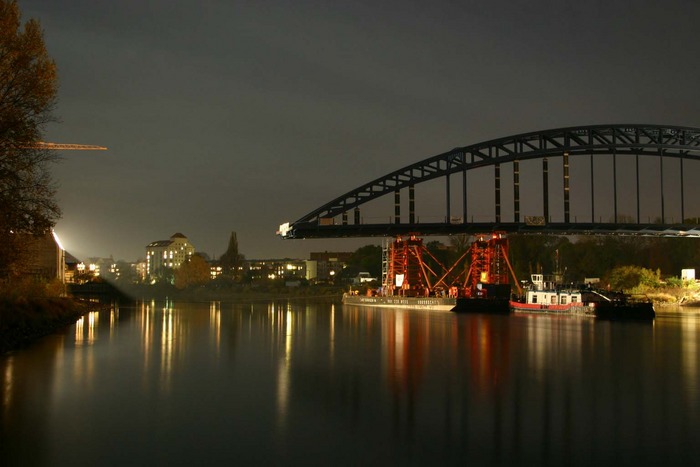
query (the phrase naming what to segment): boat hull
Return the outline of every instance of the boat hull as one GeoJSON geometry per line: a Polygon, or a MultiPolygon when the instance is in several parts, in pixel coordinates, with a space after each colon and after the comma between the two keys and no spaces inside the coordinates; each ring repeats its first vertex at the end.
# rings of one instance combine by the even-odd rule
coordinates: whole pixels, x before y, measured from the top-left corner
{"type": "Polygon", "coordinates": [[[476,313],[499,314],[510,314],[509,299],[505,298],[459,298],[457,305],[452,311],[460,313],[476,313]]]}
{"type": "Polygon", "coordinates": [[[454,298],[426,297],[402,297],[394,296],[390,297],[380,296],[367,296],[344,294],[343,299],[343,304],[351,305],[390,308],[415,309],[421,310],[444,311],[452,311],[457,305],[458,299],[454,298]]]}
{"type": "Polygon", "coordinates": [[[531,314],[535,313],[548,314],[566,314],[588,316],[595,317],[595,307],[585,305],[585,304],[576,302],[565,305],[555,305],[539,304],[523,303],[514,301],[510,301],[510,309],[516,313],[527,313],[531,314]]]}
{"type": "Polygon", "coordinates": [[[653,305],[645,302],[635,303],[617,303],[597,302],[589,306],[582,303],[573,303],[566,305],[529,304],[525,303],[510,301],[510,309],[515,313],[542,314],[560,314],[586,316],[610,320],[647,320],[655,318],[655,311],[653,305]]]}
{"type": "Polygon", "coordinates": [[[508,304],[508,299],[492,298],[452,298],[430,297],[402,297],[394,296],[390,297],[380,296],[364,296],[345,294],[343,297],[343,304],[352,305],[376,307],[410,309],[440,311],[450,311],[464,313],[474,312],[475,313],[487,313],[506,314],[510,312],[508,304]]]}
{"type": "Polygon", "coordinates": [[[615,320],[649,320],[655,318],[655,311],[652,303],[646,302],[641,302],[637,303],[633,303],[617,304],[613,303],[609,304],[605,303],[599,303],[596,307],[596,317],[600,319],[615,320]]]}

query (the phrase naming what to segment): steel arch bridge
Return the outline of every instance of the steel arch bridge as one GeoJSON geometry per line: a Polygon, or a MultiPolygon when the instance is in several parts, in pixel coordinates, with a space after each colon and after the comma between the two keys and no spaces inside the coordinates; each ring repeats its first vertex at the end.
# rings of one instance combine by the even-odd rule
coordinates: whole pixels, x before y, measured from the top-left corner
{"type": "Polygon", "coordinates": [[[700,128],[662,125],[613,124],[563,128],[539,131],[505,137],[454,149],[407,166],[374,180],[330,201],[294,222],[281,225],[278,234],[284,238],[318,238],[391,236],[407,234],[438,235],[500,231],[516,233],[584,234],[613,234],[700,237],[699,222],[687,222],[685,214],[685,191],[684,161],[700,161],[700,128]],[[493,166],[494,213],[488,222],[469,222],[467,207],[468,190],[467,171],[493,166]],[[590,218],[584,222],[572,221],[570,209],[570,157],[589,156],[590,166],[590,218]],[[643,223],[640,214],[640,157],[658,157],[660,213],[655,221],[643,223]],[[418,222],[415,211],[415,185],[440,178],[445,180],[445,216],[442,222],[418,222]],[[535,159],[542,160],[542,211],[534,216],[520,216],[520,163],[535,159]],[[613,182],[612,193],[614,213],[610,222],[596,222],[594,162],[602,157],[611,158],[613,182]],[[618,156],[634,157],[636,171],[636,219],[618,218],[618,156]],[[664,159],[675,158],[679,166],[677,195],[680,199],[680,223],[667,222],[665,196],[670,188],[664,186],[664,159]],[[394,217],[385,223],[364,223],[359,206],[394,192],[394,217]],[[563,220],[554,222],[550,214],[550,185],[549,162],[553,158],[561,158],[563,220]],[[512,164],[512,219],[506,220],[501,212],[501,164],[512,164]],[[462,174],[462,217],[453,217],[451,210],[451,176],[462,174]],[[401,222],[401,189],[409,193],[409,210],[407,222],[401,222]],[[352,223],[347,219],[352,210],[352,223]]]}

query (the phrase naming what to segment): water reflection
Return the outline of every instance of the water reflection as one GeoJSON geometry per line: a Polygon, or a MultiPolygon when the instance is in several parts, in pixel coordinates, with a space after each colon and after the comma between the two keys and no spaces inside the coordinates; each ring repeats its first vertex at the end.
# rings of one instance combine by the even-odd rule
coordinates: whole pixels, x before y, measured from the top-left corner
{"type": "Polygon", "coordinates": [[[686,391],[685,398],[688,404],[693,411],[698,411],[698,399],[697,395],[700,391],[700,374],[698,373],[699,359],[698,355],[700,351],[698,347],[698,340],[700,337],[696,317],[681,318],[682,336],[681,344],[682,348],[682,373],[686,376],[685,381],[685,387],[686,391]]]}
{"type": "Polygon", "coordinates": [[[216,351],[216,355],[220,357],[221,335],[221,303],[218,301],[211,301],[209,311],[210,328],[216,351]]]}
{"type": "Polygon", "coordinates": [[[572,317],[460,315],[351,307],[330,303],[277,301],[237,304],[216,302],[197,304],[153,301],[87,314],[64,334],[51,337],[26,350],[0,358],[2,405],[0,461],[23,459],[32,464],[67,464],[99,455],[117,466],[137,458],[144,463],[218,463],[233,459],[241,463],[293,463],[311,459],[347,459],[351,464],[388,462],[506,464],[516,463],[579,464],[660,461],[677,464],[687,455],[700,455],[694,435],[700,428],[700,397],[697,344],[700,316],[658,318],[653,324],[604,322],[572,317]],[[114,432],[130,433],[117,448],[113,442],[114,432]],[[198,450],[184,450],[195,438],[198,450]]]}

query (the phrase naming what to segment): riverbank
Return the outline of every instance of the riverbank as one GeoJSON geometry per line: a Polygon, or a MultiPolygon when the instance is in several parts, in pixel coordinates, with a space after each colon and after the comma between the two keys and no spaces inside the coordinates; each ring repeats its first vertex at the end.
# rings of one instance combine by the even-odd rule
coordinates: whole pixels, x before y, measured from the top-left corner
{"type": "Polygon", "coordinates": [[[72,324],[89,310],[87,305],[71,298],[50,297],[42,298],[12,298],[0,297],[0,354],[17,349],[39,338],[52,333],[61,328],[72,324]]]}
{"type": "Polygon", "coordinates": [[[652,301],[655,307],[674,306],[690,306],[695,307],[700,306],[700,291],[695,287],[664,287],[662,288],[650,288],[646,289],[636,288],[628,292],[633,296],[642,296],[652,301]]]}
{"type": "Polygon", "coordinates": [[[340,299],[345,289],[339,286],[321,285],[315,285],[295,287],[235,285],[224,287],[218,287],[214,285],[194,287],[179,289],[171,285],[165,284],[150,285],[144,284],[119,284],[99,283],[94,284],[70,285],[70,293],[79,297],[91,297],[103,299],[130,300],[170,300],[194,302],[213,301],[253,301],[287,299],[291,300],[302,299],[340,299]]]}

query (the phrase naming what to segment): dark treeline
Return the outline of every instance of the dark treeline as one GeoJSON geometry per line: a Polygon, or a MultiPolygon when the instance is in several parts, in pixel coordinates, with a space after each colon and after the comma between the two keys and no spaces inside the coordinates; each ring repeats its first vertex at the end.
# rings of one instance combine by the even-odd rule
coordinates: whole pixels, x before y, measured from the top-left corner
{"type": "Polygon", "coordinates": [[[558,237],[554,236],[512,235],[510,239],[510,256],[512,265],[519,279],[528,279],[530,274],[538,272],[551,273],[558,269],[565,274],[565,280],[575,282],[587,277],[596,277],[605,278],[615,268],[623,266],[637,266],[654,270],[659,270],[662,277],[679,277],[683,268],[695,269],[700,263],[700,245],[697,239],[675,238],[600,236],[558,237]]]}
{"type": "MultiPolygon", "coordinates": [[[[518,280],[526,280],[534,273],[552,274],[557,271],[564,273],[564,281],[576,282],[595,277],[605,280],[616,267],[633,266],[659,271],[661,277],[680,277],[682,269],[700,269],[700,240],[689,238],[671,238],[616,236],[575,236],[570,237],[543,235],[509,235],[509,257],[518,280]]],[[[449,243],[426,239],[425,246],[431,255],[424,255],[424,260],[435,271],[442,271],[437,261],[449,269],[469,248],[475,238],[464,235],[450,236],[449,243]]],[[[355,251],[342,277],[354,277],[360,271],[367,271],[376,277],[381,277],[381,246],[368,245],[355,251]]],[[[469,254],[457,271],[465,272],[469,266],[469,254]]]]}
{"type": "MultiPolygon", "coordinates": [[[[579,282],[586,278],[598,277],[603,280],[607,279],[611,271],[618,267],[633,266],[659,271],[661,277],[680,277],[682,268],[697,269],[700,265],[700,240],[685,238],[626,237],[618,236],[580,236],[572,237],[541,235],[509,235],[509,257],[518,280],[526,280],[534,273],[552,274],[557,271],[564,273],[564,280],[568,282],[579,282]]],[[[464,235],[451,237],[448,245],[438,241],[426,241],[426,247],[439,262],[448,267],[454,263],[469,247],[474,238],[464,235]]],[[[468,254],[464,266],[457,270],[466,271],[469,266],[468,254]]],[[[432,258],[424,258],[431,268],[435,262],[432,258]]]]}

